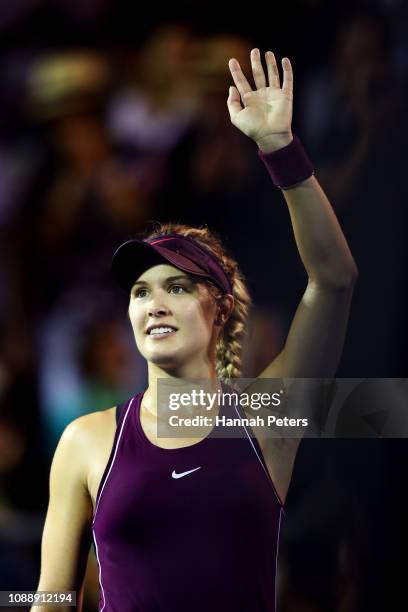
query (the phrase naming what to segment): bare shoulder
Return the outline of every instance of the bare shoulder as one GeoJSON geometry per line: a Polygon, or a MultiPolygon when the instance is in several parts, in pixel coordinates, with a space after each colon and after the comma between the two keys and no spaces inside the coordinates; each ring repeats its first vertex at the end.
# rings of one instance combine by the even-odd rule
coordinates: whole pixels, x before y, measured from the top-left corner
{"type": "Polygon", "coordinates": [[[116,406],[108,409],[94,412],[81,416],[69,423],[61,437],[60,444],[60,454],[62,453],[67,461],[75,463],[80,473],[80,477],[93,501],[95,500],[96,492],[103,472],[108,461],[113,444],[116,428],[116,406]]]}
{"type": "Polygon", "coordinates": [[[78,453],[82,450],[88,454],[91,447],[98,446],[104,443],[107,438],[114,436],[116,425],[116,406],[108,409],[100,411],[92,412],[77,418],[68,424],[61,437],[61,442],[66,445],[74,448],[78,453]]]}

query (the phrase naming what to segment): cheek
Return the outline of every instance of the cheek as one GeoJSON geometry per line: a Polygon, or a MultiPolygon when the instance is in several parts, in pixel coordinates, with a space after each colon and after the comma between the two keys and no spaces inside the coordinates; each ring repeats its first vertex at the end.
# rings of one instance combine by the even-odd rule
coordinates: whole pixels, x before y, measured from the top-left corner
{"type": "Polygon", "coordinates": [[[142,335],[143,325],[143,316],[140,310],[134,307],[130,306],[128,312],[129,319],[132,326],[133,331],[136,339],[142,335]]]}
{"type": "Polygon", "coordinates": [[[204,305],[195,303],[188,306],[183,313],[183,318],[186,323],[186,325],[189,329],[189,333],[193,332],[195,337],[210,337],[212,332],[214,315],[206,303],[204,305]]]}

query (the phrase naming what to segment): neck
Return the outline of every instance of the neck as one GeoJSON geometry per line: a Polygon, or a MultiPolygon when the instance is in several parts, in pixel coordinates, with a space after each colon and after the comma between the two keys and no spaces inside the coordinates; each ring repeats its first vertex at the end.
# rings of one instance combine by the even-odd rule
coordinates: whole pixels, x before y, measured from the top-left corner
{"type": "Polygon", "coordinates": [[[143,398],[143,403],[146,409],[157,416],[158,394],[158,389],[162,388],[163,393],[175,392],[182,393],[187,393],[193,389],[203,389],[207,392],[214,393],[221,389],[221,384],[217,377],[215,367],[204,363],[202,368],[185,368],[181,371],[168,371],[154,364],[149,363],[148,368],[148,387],[145,392],[143,398]]]}

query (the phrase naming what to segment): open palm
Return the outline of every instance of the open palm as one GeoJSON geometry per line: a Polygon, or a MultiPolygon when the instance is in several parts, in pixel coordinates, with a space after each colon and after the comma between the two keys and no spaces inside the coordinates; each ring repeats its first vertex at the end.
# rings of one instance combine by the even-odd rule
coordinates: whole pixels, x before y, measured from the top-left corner
{"type": "Polygon", "coordinates": [[[288,58],[282,59],[283,77],[283,83],[281,88],[279,74],[274,54],[269,51],[265,54],[268,82],[261,62],[260,51],[254,48],[251,52],[251,65],[256,89],[252,89],[241,69],[239,62],[235,59],[229,60],[229,67],[236,87],[231,87],[227,103],[232,123],[245,134],[257,142],[259,146],[266,143],[265,148],[278,148],[287,144],[292,138],[291,128],[293,99],[293,74],[291,64],[288,58]]]}

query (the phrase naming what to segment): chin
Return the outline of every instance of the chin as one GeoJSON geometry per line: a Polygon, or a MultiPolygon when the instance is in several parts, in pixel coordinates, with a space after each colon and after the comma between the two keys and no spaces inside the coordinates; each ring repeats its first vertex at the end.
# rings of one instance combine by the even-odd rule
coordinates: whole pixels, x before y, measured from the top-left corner
{"type": "Polygon", "coordinates": [[[177,367],[178,363],[176,359],[174,359],[174,357],[170,355],[150,355],[146,358],[150,363],[164,368],[173,368],[177,367]]]}
{"type": "Polygon", "coordinates": [[[185,355],[180,354],[180,351],[171,350],[162,348],[164,350],[150,350],[146,351],[143,355],[147,361],[153,364],[164,367],[170,367],[174,368],[179,366],[186,359],[185,355]]]}
{"type": "Polygon", "coordinates": [[[177,349],[167,350],[166,351],[163,346],[163,350],[150,350],[145,353],[144,356],[150,363],[162,368],[173,374],[178,371],[183,371],[187,365],[197,361],[197,352],[194,351],[186,352],[185,347],[177,349]]]}

